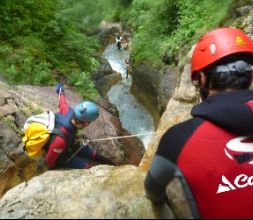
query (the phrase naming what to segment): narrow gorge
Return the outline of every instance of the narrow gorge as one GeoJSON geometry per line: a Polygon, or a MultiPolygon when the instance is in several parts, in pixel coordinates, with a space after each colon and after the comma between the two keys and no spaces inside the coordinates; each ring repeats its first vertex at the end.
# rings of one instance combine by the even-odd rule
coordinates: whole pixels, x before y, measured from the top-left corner
{"type": "MultiPolygon", "coordinates": [[[[102,97],[98,102],[100,113],[99,119],[88,127],[80,134],[91,140],[102,138],[128,136],[135,134],[154,132],[156,133],[143,139],[136,137],[91,142],[101,154],[111,158],[117,166],[98,165],[86,170],[48,170],[39,166],[38,162],[30,159],[24,154],[21,143],[22,129],[25,120],[29,115],[49,109],[57,112],[58,104],[58,98],[53,86],[42,87],[27,85],[9,85],[0,78],[0,210],[0,218],[4,219],[19,218],[61,218],[65,219],[78,218],[107,218],[150,219],[181,218],[191,218],[188,206],[179,183],[176,178],[166,189],[171,197],[169,206],[156,206],[146,197],[143,183],[148,169],[163,133],[172,126],[191,117],[190,112],[192,107],[200,101],[198,92],[192,84],[190,77],[190,59],[192,54],[193,44],[191,51],[183,51],[184,59],[172,66],[167,64],[161,69],[155,69],[147,63],[140,63],[133,66],[131,75],[126,80],[124,64],[119,69],[110,64],[106,48],[111,52],[115,49],[113,34],[120,30],[113,27],[99,32],[98,36],[103,45],[100,69],[93,75],[93,79],[102,97]]],[[[243,27],[246,33],[252,38],[253,21],[252,16],[253,8],[252,4],[241,7],[236,10],[236,17],[230,25],[236,27],[243,27]]],[[[66,87],[66,96],[71,106],[75,106],[83,98],[69,87],[66,87]]],[[[127,54],[127,58],[131,58],[131,54],[127,54]]],[[[183,55],[178,54],[179,60],[183,55]]]]}

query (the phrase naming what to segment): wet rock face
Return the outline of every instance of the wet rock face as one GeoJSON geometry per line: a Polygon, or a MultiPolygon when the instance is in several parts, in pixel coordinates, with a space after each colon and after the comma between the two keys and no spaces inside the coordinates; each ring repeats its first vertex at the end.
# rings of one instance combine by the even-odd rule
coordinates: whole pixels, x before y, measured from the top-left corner
{"type": "Polygon", "coordinates": [[[167,67],[164,72],[164,73],[161,78],[158,89],[158,98],[157,96],[158,104],[158,109],[160,116],[164,112],[169,101],[172,96],[173,96],[175,89],[179,82],[179,74],[174,67],[167,67]]]}
{"type": "Polygon", "coordinates": [[[112,72],[113,73],[104,75],[95,81],[95,83],[100,95],[103,97],[107,97],[107,94],[111,87],[115,84],[121,80],[121,75],[112,71],[112,72]]]}
{"type": "Polygon", "coordinates": [[[99,103],[100,115],[98,119],[87,127],[84,131],[84,133],[87,137],[91,137],[91,143],[98,152],[107,157],[112,159],[117,165],[124,164],[129,164],[138,165],[143,157],[145,150],[143,145],[138,138],[122,138],[123,136],[127,136],[131,135],[124,129],[123,129],[119,119],[118,118],[118,113],[115,107],[109,103],[105,100],[101,100],[99,103]]]}
{"type": "Polygon", "coordinates": [[[134,68],[133,73],[133,82],[131,87],[131,91],[134,96],[149,110],[153,116],[156,123],[156,125],[159,121],[161,115],[165,109],[167,104],[173,93],[178,83],[178,75],[177,71],[173,68],[169,67],[163,71],[157,70],[150,66],[146,64],[141,64],[134,68]]]}
{"type": "Polygon", "coordinates": [[[159,72],[154,69],[148,65],[144,64],[142,64],[135,68],[134,67],[133,73],[131,89],[131,93],[141,102],[152,115],[156,123],[158,122],[160,117],[158,111],[158,99],[157,101],[160,76],[159,72]]]}

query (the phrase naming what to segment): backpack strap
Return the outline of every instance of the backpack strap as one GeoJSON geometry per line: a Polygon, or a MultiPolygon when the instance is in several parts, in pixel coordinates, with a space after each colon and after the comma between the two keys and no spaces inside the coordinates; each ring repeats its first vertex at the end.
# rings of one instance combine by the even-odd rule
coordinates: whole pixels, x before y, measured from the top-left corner
{"type": "Polygon", "coordinates": [[[68,137],[63,131],[57,128],[54,128],[51,133],[52,134],[60,136],[66,140],[67,142],[68,137]]]}

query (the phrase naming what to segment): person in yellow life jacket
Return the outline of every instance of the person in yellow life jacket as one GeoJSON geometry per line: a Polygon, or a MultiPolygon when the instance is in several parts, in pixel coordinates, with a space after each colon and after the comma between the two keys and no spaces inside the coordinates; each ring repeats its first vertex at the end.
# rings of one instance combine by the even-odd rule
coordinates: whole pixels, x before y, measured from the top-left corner
{"type": "Polygon", "coordinates": [[[56,92],[59,96],[59,111],[60,112],[56,113],[55,122],[56,127],[62,131],[67,137],[67,140],[61,136],[57,135],[53,135],[50,140],[49,144],[46,150],[45,160],[47,165],[49,169],[58,168],[74,168],[78,169],[89,168],[94,164],[87,162],[86,158],[95,161],[112,165],[115,164],[110,160],[97,153],[97,152],[91,145],[87,144],[83,146],[79,144],[78,148],[80,149],[75,156],[72,149],[76,148],[75,142],[77,130],[85,128],[99,117],[99,111],[98,106],[94,102],[88,101],[84,101],[80,103],[74,108],[70,107],[67,103],[65,97],[64,87],[62,84],[58,84],[56,88],[56,92]]]}

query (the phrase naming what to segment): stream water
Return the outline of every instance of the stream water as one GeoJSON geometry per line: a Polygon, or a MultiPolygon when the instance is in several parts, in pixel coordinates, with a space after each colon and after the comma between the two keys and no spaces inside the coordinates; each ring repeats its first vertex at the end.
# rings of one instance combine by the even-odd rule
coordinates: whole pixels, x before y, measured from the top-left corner
{"type": "Polygon", "coordinates": [[[125,63],[125,59],[129,60],[130,55],[129,51],[124,51],[118,50],[116,44],[109,44],[103,53],[103,57],[109,62],[113,70],[121,74],[122,80],[118,83],[111,87],[107,94],[109,101],[115,105],[119,111],[119,115],[122,126],[124,128],[134,135],[139,135],[137,136],[141,141],[146,149],[155,129],[153,119],[149,112],[145,108],[130,92],[130,88],[132,83],[132,78],[130,74],[126,80],[127,72],[127,67],[125,63]]]}

